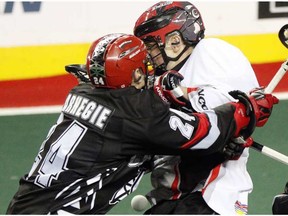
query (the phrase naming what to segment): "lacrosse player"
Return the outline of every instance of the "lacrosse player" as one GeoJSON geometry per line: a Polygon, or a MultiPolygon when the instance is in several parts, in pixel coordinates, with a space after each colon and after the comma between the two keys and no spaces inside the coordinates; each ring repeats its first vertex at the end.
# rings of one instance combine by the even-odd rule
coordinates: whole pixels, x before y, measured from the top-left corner
{"type": "MultiPolygon", "coordinates": [[[[255,125],[263,117],[259,110],[262,106],[253,94],[248,97],[245,93],[238,92],[243,98],[242,102],[232,102],[202,113],[187,114],[170,108],[148,86],[151,74],[147,72],[148,55],[144,43],[134,35],[118,34],[110,34],[102,37],[92,43],[87,56],[86,70],[89,78],[83,74],[84,67],[81,68],[83,80],[90,80],[92,84],[83,82],[71,90],[67,97],[57,122],[50,130],[39,151],[31,170],[20,179],[19,188],[8,207],[7,214],[104,214],[135,189],[145,171],[145,162],[149,162],[149,155],[156,154],[162,154],[173,155],[182,153],[189,156],[197,155],[197,151],[210,152],[225,152],[231,139],[238,136],[242,130],[252,133],[255,125]]],[[[263,99],[272,107],[275,97],[268,93],[263,99]]]]}
{"type": "MultiPolygon", "coordinates": [[[[240,50],[222,40],[214,38],[204,38],[205,27],[200,13],[194,5],[188,2],[158,2],[145,11],[136,21],[134,29],[134,35],[142,39],[145,43],[153,61],[156,65],[155,74],[159,76],[156,80],[154,87],[164,101],[169,101],[172,106],[199,112],[211,109],[224,103],[236,100],[232,90],[238,89],[246,93],[255,88],[260,97],[264,96],[250,63],[240,50]],[[174,70],[180,73],[176,72],[166,70],[174,70]]],[[[246,164],[249,156],[248,148],[239,148],[240,143],[245,143],[247,138],[251,140],[247,134],[242,134],[234,141],[234,151],[230,156],[236,160],[226,160],[225,156],[216,152],[201,158],[192,157],[169,156],[165,157],[157,156],[155,166],[151,176],[151,181],[154,188],[147,196],[153,206],[145,214],[225,214],[229,215],[238,214],[247,214],[248,202],[248,194],[253,190],[253,184],[246,168],[246,164]],[[161,158],[166,164],[157,165],[157,161],[161,158]]],[[[267,107],[265,117],[257,126],[264,126],[272,110],[267,107]]]]}

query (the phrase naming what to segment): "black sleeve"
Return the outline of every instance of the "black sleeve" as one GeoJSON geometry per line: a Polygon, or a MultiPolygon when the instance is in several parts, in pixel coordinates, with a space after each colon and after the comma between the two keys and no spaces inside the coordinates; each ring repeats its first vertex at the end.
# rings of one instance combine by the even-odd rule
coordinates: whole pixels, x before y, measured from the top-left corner
{"type": "Polygon", "coordinates": [[[186,114],[177,110],[166,108],[157,114],[142,120],[140,125],[136,122],[130,125],[135,128],[130,131],[134,131],[135,139],[141,138],[145,145],[156,154],[179,154],[178,150],[184,150],[188,149],[197,150],[208,152],[207,150],[214,152],[222,150],[227,142],[232,136],[234,133],[235,128],[234,115],[234,106],[227,104],[216,108],[214,111],[208,111],[204,113],[200,113],[186,114]]]}

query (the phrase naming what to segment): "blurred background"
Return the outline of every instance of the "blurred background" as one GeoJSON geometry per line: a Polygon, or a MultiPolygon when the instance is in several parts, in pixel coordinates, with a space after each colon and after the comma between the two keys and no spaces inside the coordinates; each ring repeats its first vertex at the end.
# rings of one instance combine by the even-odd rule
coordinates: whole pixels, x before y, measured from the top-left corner
{"type": "MultiPolygon", "coordinates": [[[[0,8],[0,140],[0,173],[0,214],[5,214],[8,203],[17,190],[19,178],[25,173],[29,171],[40,146],[51,126],[55,123],[67,93],[77,82],[75,78],[65,72],[64,66],[73,63],[85,63],[89,45],[97,38],[109,33],[119,32],[132,34],[135,21],[142,12],[158,1],[46,1],[40,2],[0,1],[0,8]]],[[[288,23],[288,1],[275,2],[239,1],[190,1],[200,10],[206,29],[206,37],[216,37],[225,40],[241,49],[250,61],[258,79],[261,85],[267,85],[282,63],[288,56],[288,51],[280,42],[277,35],[278,31],[283,25],[288,23]]],[[[271,214],[271,207],[273,196],[281,192],[287,180],[287,166],[258,153],[251,149],[248,168],[254,183],[254,189],[249,198],[249,214],[271,214]]],[[[288,76],[286,75],[276,88],[275,93],[281,100],[279,105],[275,106],[273,115],[263,129],[258,128],[253,139],[287,155],[288,130],[286,126],[288,119],[288,76]]],[[[131,210],[130,201],[134,194],[144,194],[150,189],[149,174],[141,182],[139,189],[113,209],[109,214],[142,214],[131,210]]]]}

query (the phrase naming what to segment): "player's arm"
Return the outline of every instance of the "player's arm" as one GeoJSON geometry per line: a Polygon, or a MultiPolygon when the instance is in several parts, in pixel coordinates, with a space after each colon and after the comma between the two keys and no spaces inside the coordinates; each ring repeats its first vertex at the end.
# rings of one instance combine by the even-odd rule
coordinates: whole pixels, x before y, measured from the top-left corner
{"type": "Polygon", "coordinates": [[[165,103],[172,104],[176,106],[186,106],[189,101],[188,102],[187,88],[180,85],[181,80],[183,80],[183,76],[177,72],[172,70],[164,73],[163,75],[159,76],[155,79],[154,86],[154,91],[165,103]]]}
{"type": "Polygon", "coordinates": [[[182,106],[192,107],[192,109],[198,112],[205,110],[211,109],[222,104],[236,100],[232,96],[225,92],[211,85],[205,85],[189,87],[184,87],[179,83],[183,80],[183,76],[179,73],[175,71],[168,71],[160,76],[156,78],[154,85],[154,90],[157,95],[165,102],[173,105],[177,107],[182,106]]]}
{"type": "MultiPolygon", "coordinates": [[[[249,96],[237,90],[233,96],[237,98],[240,102],[232,102],[219,106],[212,110],[210,110],[200,113],[194,113],[190,115],[174,110],[169,113],[164,119],[164,123],[159,126],[157,130],[150,131],[150,135],[156,140],[157,139],[156,143],[170,146],[172,148],[176,146],[180,149],[205,149],[213,152],[223,151],[224,147],[234,138],[244,135],[248,137],[252,134],[256,125],[268,118],[273,106],[273,105],[279,101],[271,94],[265,94],[259,97],[254,93],[249,96]],[[159,137],[159,132],[163,135],[159,137]]],[[[159,119],[156,123],[159,124],[159,119]]]]}

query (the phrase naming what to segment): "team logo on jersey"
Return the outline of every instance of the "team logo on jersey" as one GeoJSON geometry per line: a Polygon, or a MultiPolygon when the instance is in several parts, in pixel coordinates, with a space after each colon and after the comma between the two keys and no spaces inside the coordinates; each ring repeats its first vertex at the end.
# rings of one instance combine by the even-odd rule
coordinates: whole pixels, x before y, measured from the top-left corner
{"type": "Polygon", "coordinates": [[[242,215],[246,215],[248,212],[248,206],[247,204],[243,204],[239,201],[236,201],[235,204],[235,210],[237,214],[242,215]]]}
{"type": "Polygon", "coordinates": [[[208,106],[207,108],[206,103],[204,95],[204,89],[201,89],[198,93],[199,99],[198,97],[198,102],[203,110],[208,110],[208,106]]]}

